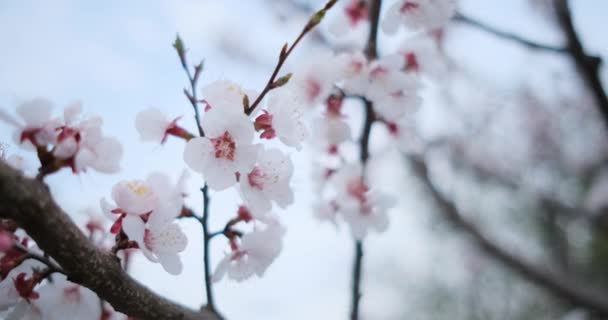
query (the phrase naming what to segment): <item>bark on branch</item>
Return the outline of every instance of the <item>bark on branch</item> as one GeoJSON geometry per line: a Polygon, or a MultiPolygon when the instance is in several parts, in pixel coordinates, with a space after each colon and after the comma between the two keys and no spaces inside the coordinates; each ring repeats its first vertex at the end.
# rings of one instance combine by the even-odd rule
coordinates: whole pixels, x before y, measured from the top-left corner
{"type": "Polygon", "coordinates": [[[426,191],[437,205],[439,214],[470,235],[484,251],[531,282],[536,284],[558,297],[584,308],[596,312],[600,316],[604,317],[608,316],[608,294],[594,287],[590,284],[585,284],[571,275],[555,269],[534,264],[502,247],[484,234],[476,225],[466,220],[460,213],[454,204],[443,195],[434,185],[429,175],[428,169],[424,160],[411,156],[410,160],[414,173],[421,181],[426,191]]]}
{"type": "Polygon", "coordinates": [[[157,295],[133,279],[123,271],[117,258],[109,253],[100,250],[92,244],[53,199],[46,185],[39,181],[25,177],[18,171],[13,169],[4,162],[0,160],[0,217],[13,220],[33,238],[41,249],[57,261],[66,273],[69,280],[84,286],[97,293],[100,298],[110,303],[116,310],[140,319],[172,319],[197,320],[218,319],[215,315],[205,309],[195,311],[171,302],[157,295]]]}

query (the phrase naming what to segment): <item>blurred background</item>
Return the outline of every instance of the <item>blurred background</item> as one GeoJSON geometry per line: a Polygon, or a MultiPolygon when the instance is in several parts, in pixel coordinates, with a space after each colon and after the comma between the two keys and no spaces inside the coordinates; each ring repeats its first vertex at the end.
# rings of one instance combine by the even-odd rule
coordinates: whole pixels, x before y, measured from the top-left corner
{"type": "MultiPolygon", "coordinates": [[[[568,54],[534,49],[484,31],[468,23],[453,21],[441,32],[441,62],[446,67],[439,76],[426,80],[423,106],[412,118],[412,138],[427,147],[426,160],[436,187],[493,242],[547,270],[560,270],[586,283],[608,289],[608,149],[606,128],[594,99],[568,54]]],[[[164,171],[176,178],[185,167],[182,159],[183,141],[171,140],[163,146],[140,143],[134,124],[136,113],[152,105],[174,116],[185,115],[181,123],[194,130],[191,108],[182,91],[188,83],[171,44],[178,32],[186,44],[190,62],[206,59],[201,85],[225,78],[260,91],[273,68],[281,45],[295,38],[315,7],[320,7],[324,1],[287,0],[165,1],[0,1],[0,108],[12,111],[23,100],[41,96],[54,101],[57,112],[74,100],[83,100],[85,113],[104,117],[104,131],[120,139],[125,149],[120,175],[83,174],[76,177],[65,170],[48,179],[55,197],[77,222],[85,223],[91,210],[98,211],[100,197],[110,197],[111,186],[120,180],[143,178],[152,171],[164,171]]],[[[372,151],[381,187],[399,198],[399,206],[390,212],[390,230],[366,238],[362,306],[363,319],[593,319],[593,315],[571,304],[512,269],[494,254],[485,254],[463,228],[447,220],[382,127],[372,133],[372,151]]],[[[292,154],[296,170],[292,183],[296,191],[296,204],[280,214],[287,229],[283,252],[262,278],[239,283],[225,280],[215,285],[217,306],[228,319],[344,319],[348,318],[353,242],[347,229],[317,222],[312,211],[312,149],[309,145],[301,152],[292,154]]],[[[483,1],[459,0],[459,13],[488,25],[553,47],[563,47],[565,39],[548,0],[483,1]]],[[[185,271],[175,278],[137,254],[129,273],[161,295],[195,308],[204,302],[201,231],[195,221],[180,221],[189,236],[189,245],[183,256],[185,271]]],[[[576,29],[589,55],[608,57],[608,39],[605,34],[608,1],[572,0],[570,5],[576,29]]],[[[361,27],[342,37],[334,37],[327,29],[345,3],[339,3],[317,32],[311,34],[290,59],[286,69],[294,69],[318,50],[355,50],[363,45],[367,30],[361,27]]],[[[238,207],[238,197],[235,190],[212,194],[211,213],[212,230],[221,228],[238,207]]],[[[391,37],[380,33],[380,55],[392,52],[411,36],[403,32],[391,37]]],[[[11,128],[0,124],[0,139],[8,144],[7,153],[23,155],[35,169],[35,156],[11,145],[11,128]]],[[[191,174],[189,204],[194,208],[201,208],[201,177],[191,174]]],[[[213,267],[228,247],[222,238],[212,243],[213,267]]],[[[353,105],[352,123],[359,123],[360,107],[353,105]]],[[[606,78],[605,68],[600,68],[602,80],[606,78]]]]}

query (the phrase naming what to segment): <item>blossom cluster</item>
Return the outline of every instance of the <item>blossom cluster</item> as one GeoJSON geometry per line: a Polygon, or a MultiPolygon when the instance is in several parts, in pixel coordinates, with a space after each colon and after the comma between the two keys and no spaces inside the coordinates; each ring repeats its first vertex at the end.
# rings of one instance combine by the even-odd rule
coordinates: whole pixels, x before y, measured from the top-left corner
{"type": "Polygon", "coordinates": [[[15,128],[13,136],[14,143],[27,149],[36,151],[41,162],[40,172],[46,174],[57,171],[63,167],[68,167],[75,173],[83,172],[90,168],[103,173],[114,173],[120,170],[119,162],[122,156],[122,147],[117,139],[103,135],[101,128],[103,122],[100,117],[81,117],[82,105],[79,101],[65,107],[62,117],[54,117],[52,113],[53,106],[50,101],[43,99],[32,99],[17,106],[16,111],[20,120],[0,109],[0,119],[15,128]]]}
{"type": "MultiPolygon", "coordinates": [[[[258,95],[254,92],[246,90],[234,82],[221,80],[210,83],[202,89],[202,118],[199,124],[204,135],[195,137],[188,134],[175,135],[188,141],[184,148],[183,159],[190,169],[201,174],[210,190],[219,192],[235,187],[242,198],[242,203],[222,233],[228,240],[228,250],[215,271],[214,280],[220,280],[225,273],[231,278],[240,281],[255,275],[261,276],[278,255],[281,249],[284,230],[273,210],[274,206],[284,209],[294,202],[294,194],[290,184],[294,169],[290,156],[281,149],[288,148],[300,149],[307,133],[303,120],[303,103],[288,89],[278,88],[271,93],[265,106],[248,116],[245,101],[258,95]],[[277,140],[283,145],[269,146],[271,140],[277,140]],[[246,233],[236,228],[245,228],[251,231],[246,233]]],[[[173,131],[186,131],[177,126],[177,119],[171,119],[155,109],[151,108],[138,113],[136,126],[142,139],[163,143],[173,131]]],[[[138,220],[152,219],[156,214],[153,206],[137,211],[138,220]]],[[[123,228],[130,240],[135,237],[124,229],[130,227],[126,220],[130,215],[121,212],[123,228]]],[[[173,217],[181,213],[181,203],[174,211],[173,217]]]]}

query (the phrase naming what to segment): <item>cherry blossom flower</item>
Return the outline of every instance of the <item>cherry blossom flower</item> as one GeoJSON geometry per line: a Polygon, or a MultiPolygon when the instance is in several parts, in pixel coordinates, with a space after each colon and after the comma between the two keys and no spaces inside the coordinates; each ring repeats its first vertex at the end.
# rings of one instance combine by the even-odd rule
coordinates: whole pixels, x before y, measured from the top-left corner
{"type": "Polygon", "coordinates": [[[44,266],[42,263],[32,259],[28,259],[15,268],[11,268],[6,277],[0,280],[0,298],[0,311],[6,310],[25,300],[17,288],[16,283],[19,278],[25,280],[25,278],[31,278],[34,268],[41,268],[44,266]]]}
{"type": "Polygon", "coordinates": [[[338,170],[331,178],[331,182],[334,186],[336,190],[336,194],[335,201],[332,205],[338,209],[342,217],[348,224],[355,239],[363,239],[372,229],[378,232],[382,232],[386,230],[389,222],[387,212],[387,210],[395,205],[395,201],[392,197],[371,189],[365,179],[361,164],[348,164],[338,170]]]}
{"type": "Polygon", "coordinates": [[[336,227],[339,225],[337,220],[339,211],[339,207],[335,201],[320,201],[313,205],[313,209],[314,215],[318,220],[323,222],[326,221],[332,223],[336,227]]]}
{"type": "Polygon", "coordinates": [[[369,12],[368,2],[363,0],[350,0],[343,9],[329,25],[329,29],[334,35],[339,36],[346,34],[348,31],[363,25],[369,20],[369,12]]]}
{"type": "Polygon", "coordinates": [[[122,156],[122,146],[117,139],[103,136],[101,128],[103,122],[101,118],[97,117],[90,118],[76,122],[82,110],[82,105],[78,102],[67,107],[64,111],[64,123],[56,128],[57,133],[56,144],[53,153],[57,158],[65,161],[72,169],[75,173],[84,171],[88,168],[92,168],[100,172],[107,173],[114,173],[120,170],[119,162],[122,156]]]}
{"type": "Polygon", "coordinates": [[[209,84],[202,89],[202,96],[206,104],[205,111],[207,111],[213,108],[221,109],[224,113],[228,112],[233,113],[243,113],[244,109],[243,100],[246,94],[252,101],[258,94],[250,90],[246,90],[234,82],[225,80],[219,80],[221,81],[216,81],[209,84]]]}
{"type": "Polygon", "coordinates": [[[279,255],[282,249],[282,238],[285,231],[283,227],[275,221],[271,221],[263,230],[255,230],[244,235],[239,242],[231,241],[232,252],[226,254],[218,264],[212,278],[214,282],[220,281],[227,273],[229,278],[239,282],[243,281],[255,275],[262,277],[267,269],[279,255]]]}
{"type": "Polygon", "coordinates": [[[240,190],[244,200],[246,201],[254,212],[259,212],[264,213],[270,211],[272,207],[271,201],[274,201],[279,207],[284,208],[293,203],[293,192],[289,184],[291,178],[293,174],[293,165],[290,158],[277,149],[269,149],[261,152],[258,156],[258,162],[250,172],[240,178],[240,190]]]}
{"type": "Polygon", "coordinates": [[[185,174],[181,177],[176,185],[172,184],[170,180],[165,174],[153,173],[144,181],[119,182],[113,189],[112,197],[116,204],[114,208],[106,200],[102,198],[102,209],[107,215],[116,214],[121,214],[110,230],[115,233],[122,228],[130,240],[136,242],[146,257],[153,262],[160,262],[167,272],[174,274],[180,274],[182,267],[178,253],[184,250],[187,244],[187,239],[179,226],[172,221],[181,213],[183,205],[185,174]]]}
{"type": "Polygon", "coordinates": [[[99,299],[95,293],[88,289],[77,284],[70,282],[64,275],[58,274],[52,275],[52,282],[48,282],[39,289],[40,298],[35,303],[36,311],[41,313],[44,320],[85,319],[100,319],[101,315],[101,307],[99,299]]]}
{"type": "Polygon", "coordinates": [[[388,7],[387,13],[382,20],[382,30],[391,35],[396,32],[401,24],[412,30],[431,30],[440,28],[448,22],[454,14],[456,9],[456,0],[398,0],[388,7]]]}
{"type": "Polygon", "coordinates": [[[350,127],[346,121],[340,117],[328,116],[317,118],[313,123],[313,137],[310,142],[314,146],[318,149],[332,154],[337,153],[339,144],[346,141],[351,140],[351,131],[350,127]]]}
{"type": "Polygon", "coordinates": [[[387,119],[396,119],[401,117],[406,114],[409,110],[416,109],[422,101],[418,95],[419,87],[419,80],[413,75],[407,74],[402,71],[404,61],[402,57],[397,54],[386,56],[378,60],[368,61],[361,52],[356,53],[341,55],[342,65],[344,69],[345,79],[343,86],[344,91],[350,94],[363,96],[373,102],[375,110],[383,117],[387,119]]]}
{"type": "Polygon", "coordinates": [[[17,106],[16,111],[23,122],[20,122],[4,111],[0,109],[0,120],[1,120],[13,126],[17,129],[13,136],[15,143],[26,147],[32,149],[34,145],[41,146],[54,143],[55,139],[55,129],[58,120],[51,118],[52,114],[52,103],[46,99],[39,98],[27,101],[17,106]]]}
{"type": "Polygon", "coordinates": [[[187,245],[187,238],[178,224],[174,221],[181,211],[183,203],[181,199],[164,200],[149,216],[146,223],[141,219],[131,219],[123,221],[123,230],[130,240],[135,241],[146,257],[153,262],[159,262],[168,273],[175,275],[180,274],[183,268],[180,258],[178,253],[184,251],[187,245]]]}
{"type": "Polygon", "coordinates": [[[194,138],[187,143],[184,152],[184,159],[190,168],[202,174],[205,178],[210,188],[218,191],[223,190],[235,184],[237,173],[249,172],[255,163],[260,145],[251,144],[255,133],[253,124],[244,113],[227,113],[219,108],[213,108],[205,114],[202,124],[206,136],[194,138]]]}
{"type": "Polygon", "coordinates": [[[321,52],[315,54],[309,61],[302,63],[298,69],[294,72],[292,77],[287,86],[293,88],[293,92],[301,98],[304,103],[311,107],[316,105],[326,99],[330,94],[335,82],[341,77],[341,69],[336,56],[331,53],[325,52],[321,52]]]}
{"type": "Polygon", "coordinates": [[[151,181],[133,180],[135,181],[122,181],[115,185],[112,190],[112,198],[116,205],[113,205],[104,198],[101,199],[101,209],[109,218],[118,213],[119,217],[111,227],[111,233],[118,233],[125,221],[132,220],[139,220],[140,216],[148,214],[157,208],[161,202],[158,194],[155,190],[155,186],[151,185],[151,181]]]}
{"type": "Polygon", "coordinates": [[[446,72],[447,67],[444,62],[439,51],[438,42],[433,38],[427,35],[421,35],[409,39],[402,44],[398,51],[398,53],[404,58],[404,71],[427,75],[433,78],[437,78],[446,72]]]}
{"type": "Polygon", "coordinates": [[[286,145],[301,150],[301,142],[305,140],[308,134],[307,129],[303,121],[303,107],[300,100],[294,93],[287,89],[275,90],[270,97],[268,103],[268,109],[263,111],[261,115],[257,117],[254,123],[256,130],[262,130],[261,138],[271,139],[277,137],[286,145]]]}
{"type": "Polygon", "coordinates": [[[151,107],[138,113],[136,117],[136,128],[142,141],[149,141],[164,144],[170,134],[188,140],[193,137],[189,132],[177,125],[177,122],[181,117],[171,120],[163,113],[159,109],[151,107]]]}

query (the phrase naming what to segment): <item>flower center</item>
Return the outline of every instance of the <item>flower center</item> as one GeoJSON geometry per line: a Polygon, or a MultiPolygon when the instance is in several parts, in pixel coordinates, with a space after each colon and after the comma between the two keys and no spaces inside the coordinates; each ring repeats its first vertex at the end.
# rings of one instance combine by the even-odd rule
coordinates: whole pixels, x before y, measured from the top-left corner
{"type": "Polygon", "coordinates": [[[400,11],[401,13],[405,13],[414,9],[417,9],[419,6],[419,4],[407,1],[401,6],[400,11]]]}
{"type": "Polygon", "coordinates": [[[262,190],[263,188],[265,174],[258,168],[260,167],[255,167],[248,175],[248,181],[250,185],[254,188],[262,190]]]}
{"type": "Polygon", "coordinates": [[[348,194],[360,201],[358,202],[365,203],[367,200],[366,194],[369,190],[369,188],[364,182],[362,177],[358,177],[348,182],[347,186],[347,190],[348,194]]]}
{"type": "Polygon", "coordinates": [[[354,0],[345,8],[346,14],[352,26],[356,25],[361,21],[367,19],[368,15],[368,10],[367,5],[365,1],[358,0],[354,0]]]}
{"type": "Polygon", "coordinates": [[[321,86],[319,82],[314,79],[309,78],[306,83],[306,91],[308,96],[311,101],[315,98],[320,94],[321,90],[321,86]]]}
{"type": "Polygon", "coordinates": [[[146,186],[139,182],[131,182],[127,184],[127,188],[137,195],[139,196],[143,196],[148,194],[149,193],[149,189],[146,186]]]}
{"type": "Polygon", "coordinates": [[[234,160],[235,156],[236,143],[228,131],[226,131],[223,135],[210,139],[213,145],[215,153],[215,157],[218,159],[224,159],[232,161],[234,160]]]}
{"type": "Polygon", "coordinates": [[[81,297],[78,284],[73,286],[67,287],[63,289],[63,296],[65,301],[68,302],[73,303],[77,303],[80,301],[81,297]]]}
{"type": "Polygon", "coordinates": [[[406,71],[412,71],[416,72],[419,71],[419,65],[418,60],[415,53],[413,52],[408,52],[404,55],[405,61],[405,67],[404,67],[406,71]]]}

